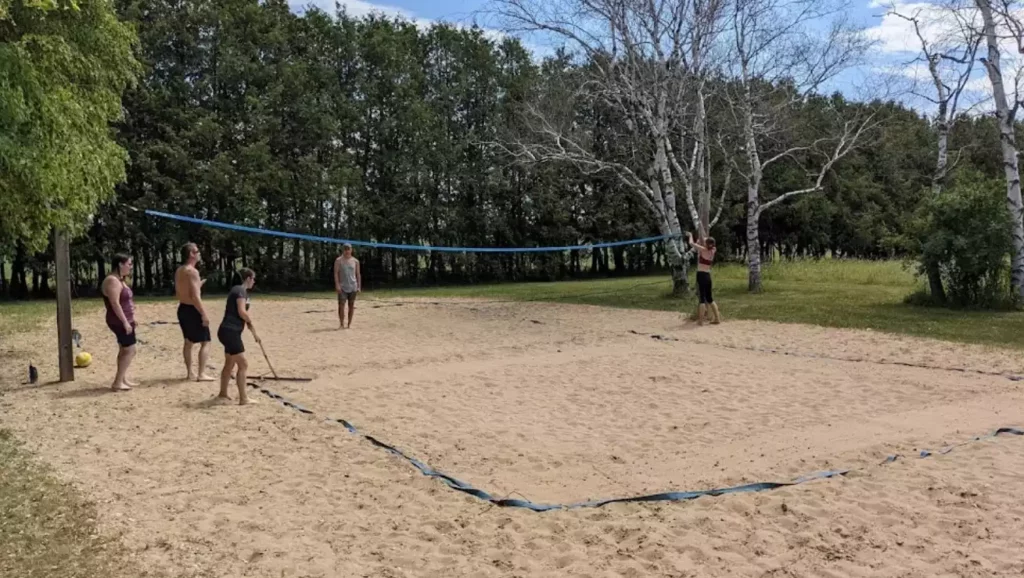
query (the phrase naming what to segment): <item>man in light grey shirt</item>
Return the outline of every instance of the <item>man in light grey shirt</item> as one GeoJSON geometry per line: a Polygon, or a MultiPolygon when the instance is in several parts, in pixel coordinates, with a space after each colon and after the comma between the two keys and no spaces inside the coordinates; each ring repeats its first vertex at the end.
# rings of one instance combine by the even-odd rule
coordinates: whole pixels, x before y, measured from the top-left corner
{"type": "Polygon", "coordinates": [[[343,247],[343,253],[334,262],[334,276],[336,291],[338,295],[338,312],[340,324],[339,329],[344,329],[351,326],[356,296],[361,290],[361,272],[359,260],[352,256],[353,250],[351,244],[345,243],[343,247]],[[348,306],[348,323],[346,327],[344,310],[346,302],[348,306]]]}

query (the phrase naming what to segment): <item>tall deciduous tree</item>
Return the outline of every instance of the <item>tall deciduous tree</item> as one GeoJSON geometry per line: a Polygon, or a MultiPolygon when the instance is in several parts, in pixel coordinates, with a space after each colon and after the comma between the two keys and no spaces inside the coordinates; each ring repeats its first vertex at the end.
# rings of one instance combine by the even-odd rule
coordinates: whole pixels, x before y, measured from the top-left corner
{"type": "Polygon", "coordinates": [[[758,292],[762,289],[760,238],[760,218],[764,211],[795,196],[822,191],[824,180],[835,164],[857,146],[873,118],[844,118],[844,111],[832,110],[831,122],[815,131],[800,131],[795,117],[804,99],[859,58],[867,46],[864,38],[842,18],[836,19],[824,35],[814,29],[833,11],[823,0],[732,0],[728,10],[730,39],[728,101],[737,125],[736,155],[731,157],[747,188],[747,234],[748,290],[758,292]],[[810,179],[768,201],[762,200],[762,184],[766,169],[777,162],[795,162],[808,170],[810,179]],[[768,151],[769,143],[781,143],[776,150],[768,151]]]}
{"type": "Polygon", "coordinates": [[[114,195],[114,186],[125,178],[126,152],[113,140],[110,124],[121,116],[121,96],[139,68],[132,52],[137,40],[131,28],[119,21],[109,0],[57,1],[0,0],[0,216],[0,243],[9,247],[20,241],[30,251],[43,250],[53,226],[75,235],[85,231],[98,204],[114,195]]]}
{"type": "MultiPolygon", "coordinates": [[[[957,164],[960,154],[950,164],[949,153],[949,137],[951,129],[961,111],[961,100],[972,76],[976,56],[982,37],[977,27],[970,22],[955,18],[949,20],[956,23],[950,30],[941,32],[938,38],[931,39],[922,28],[935,23],[926,21],[929,15],[934,16],[939,11],[933,7],[927,12],[921,6],[909,13],[901,12],[894,3],[890,9],[890,14],[903,19],[911,24],[921,49],[919,60],[925,64],[928,71],[930,90],[924,92],[914,87],[913,92],[935,106],[934,119],[937,146],[935,170],[932,176],[932,194],[936,196],[941,193],[951,169],[957,164]]],[[[925,266],[931,295],[938,302],[944,302],[946,298],[939,269],[933,262],[925,266]]]]}
{"type": "Polygon", "coordinates": [[[1018,47],[1018,52],[1024,55],[1024,26],[1019,16],[1021,5],[1015,0],[974,0],[974,5],[980,14],[981,30],[987,50],[983,60],[992,88],[998,123],[1004,173],[1007,187],[1007,208],[1011,215],[1012,239],[1013,252],[1011,258],[1011,286],[1017,295],[1024,299],[1024,202],[1022,198],[1019,164],[1019,151],[1016,140],[1015,127],[1016,114],[1024,97],[1021,93],[1021,71],[1020,67],[1012,85],[1007,87],[1000,41],[1008,35],[1018,47]],[[1007,95],[1013,95],[1012,105],[1007,95]]]}
{"type": "Polygon", "coordinates": [[[656,0],[644,3],[617,0],[498,0],[495,11],[511,30],[553,36],[570,46],[583,60],[574,72],[575,81],[568,85],[552,85],[537,106],[530,107],[524,117],[533,135],[510,144],[505,150],[527,162],[555,162],[573,165],[585,173],[607,173],[615,176],[620,186],[645,204],[659,232],[667,237],[665,244],[675,295],[687,290],[687,259],[692,251],[684,242],[679,217],[678,194],[683,191],[694,229],[707,231],[711,224],[701,220],[702,194],[710,194],[705,98],[705,83],[725,4],[724,0],[656,0]],[[629,142],[634,149],[622,157],[596,156],[592,134],[574,118],[575,111],[599,105],[613,109],[622,120],[618,137],[629,142]]]}

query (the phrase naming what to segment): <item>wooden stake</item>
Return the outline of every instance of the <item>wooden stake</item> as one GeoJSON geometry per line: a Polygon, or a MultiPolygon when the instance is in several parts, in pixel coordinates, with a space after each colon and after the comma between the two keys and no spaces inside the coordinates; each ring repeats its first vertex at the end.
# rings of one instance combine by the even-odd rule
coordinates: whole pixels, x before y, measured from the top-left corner
{"type": "Polygon", "coordinates": [[[74,358],[72,346],[72,322],[69,243],[65,234],[59,230],[55,230],[54,239],[56,274],[57,304],[57,315],[60,382],[74,381],[74,358]]]}

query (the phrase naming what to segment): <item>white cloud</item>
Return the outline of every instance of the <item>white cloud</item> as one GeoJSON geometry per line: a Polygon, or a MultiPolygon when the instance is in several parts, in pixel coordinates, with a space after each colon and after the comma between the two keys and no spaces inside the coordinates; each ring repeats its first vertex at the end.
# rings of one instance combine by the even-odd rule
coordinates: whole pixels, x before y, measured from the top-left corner
{"type": "MultiPolygon", "coordinates": [[[[893,9],[901,15],[918,19],[921,35],[933,51],[960,55],[956,48],[964,45],[961,24],[953,13],[932,2],[899,0],[894,4],[888,0],[869,0],[869,6],[886,11],[879,23],[866,31],[868,37],[877,42],[876,70],[895,76],[902,76],[915,85],[918,93],[934,97],[931,75],[923,59],[921,43],[913,23],[892,13],[893,9]]],[[[980,105],[974,112],[983,113],[992,111],[992,88],[980,59],[986,55],[986,47],[983,42],[977,53],[971,77],[967,82],[961,101],[961,111],[975,105],[980,105]]],[[[1024,62],[1015,43],[1004,34],[999,44],[1003,74],[1009,99],[1014,99],[1015,80],[1024,70],[1024,62]]],[[[947,60],[940,64],[941,75],[948,84],[953,85],[964,66],[947,60]]],[[[913,106],[925,112],[932,112],[935,105],[912,96],[913,106]]],[[[976,22],[980,29],[980,16],[976,10],[970,9],[960,13],[960,18],[976,22]]],[[[1020,85],[1024,93],[1024,81],[1020,85]]]]}
{"type": "Polygon", "coordinates": [[[930,45],[945,44],[956,41],[959,29],[957,19],[952,13],[934,4],[923,2],[902,2],[896,4],[894,14],[892,4],[883,0],[872,0],[871,6],[886,10],[877,26],[867,29],[866,33],[869,38],[877,42],[878,49],[887,53],[920,52],[921,44],[913,24],[905,18],[914,18],[918,20],[921,35],[930,45]]]}
{"type": "MultiPolygon", "coordinates": [[[[372,15],[377,15],[403,19],[411,22],[421,29],[428,28],[434,22],[429,19],[417,17],[409,11],[398,7],[368,2],[364,0],[340,0],[337,4],[341,6],[351,17],[360,18],[372,15]]],[[[322,10],[327,14],[334,15],[336,11],[336,4],[335,0],[289,0],[289,5],[294,12],[301,13],[310,6],[314,6],[322,10]]]]}
{"type": "MultiPolygon", "coordinates": [[[[412,16],[403,9],[387,5],[370,3],[363,0],[343,0],[338,3],[351,15],[358,18],[364,17],[376,12],[393,17],[400,16],[408,18],[412,16]]],[[[335,14],[336,0],[289,0],[289,5],[293,11],[300,13],[310,6],[314,6],[329,14],[335,14]]]]}

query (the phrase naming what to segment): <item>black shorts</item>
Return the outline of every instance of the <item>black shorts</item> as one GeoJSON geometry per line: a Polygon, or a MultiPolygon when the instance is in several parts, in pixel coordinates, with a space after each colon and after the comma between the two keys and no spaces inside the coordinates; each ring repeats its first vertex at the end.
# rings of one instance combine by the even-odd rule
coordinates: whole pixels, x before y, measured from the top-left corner
{"type": "Polygon", "coordinates": [[[357,292],[346,292],[342,291],[338,293],[338,300],[340,306],[346,300],[350,306],[354,306],[356,298],[357,292]]]}
{"type": "Polygon", "coordinates": [[[698,271],[696,275],[699,303],[704,304],[710,304],[714,302],[712,292],[712,281],[710,272],[702,271],[698,271]]]}
{"type": "Polygon", "coordinates": [[[221,326],[219,329],[217,335],[219,341],[223,344],[226,355],[237,355],[245,352],[245,350],[242,338],[242,330],[235,330],[221,326]]]}
{"type": "Polygon", "coordinates": [[[130,347],[135,345],[137,341],[136,336],[135,327],[133,323],[132,330],[130,333],[125,333],[123,326],[108,326],[115,335],[117,341],[120,347],[125,348],[130,347]]]}
{"type": "Polygon", "coordinates": [[[177,317],[184,339],[193,343],[200,343],[209,342],[211,338],[209,327],[202,324],[202,315],[194,305],[180,303],[177,312],[177,317]]]}

